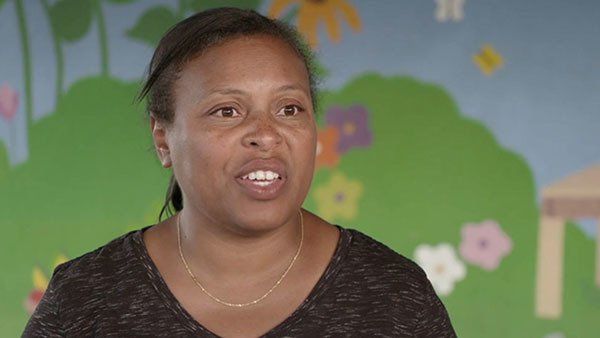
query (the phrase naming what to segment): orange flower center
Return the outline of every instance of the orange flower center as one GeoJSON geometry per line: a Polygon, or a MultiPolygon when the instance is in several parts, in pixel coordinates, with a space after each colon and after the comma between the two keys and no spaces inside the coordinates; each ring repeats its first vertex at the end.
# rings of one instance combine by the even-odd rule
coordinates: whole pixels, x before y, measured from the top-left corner
{"type": "Polygon", "coordinates": [[[345,134],[351,135],[355,133],[357,128],[355,124],[350,122],[346,122],[343,126],[343,130],[345,134]]]}

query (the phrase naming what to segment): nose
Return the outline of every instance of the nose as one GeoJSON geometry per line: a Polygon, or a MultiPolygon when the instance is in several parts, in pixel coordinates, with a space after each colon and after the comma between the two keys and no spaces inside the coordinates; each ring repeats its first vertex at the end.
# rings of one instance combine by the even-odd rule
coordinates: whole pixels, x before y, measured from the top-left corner
{"type": "Polygon", "coordinates": [[[276,121],[274,121],[268,116],[262,116],[254,119],[250,123],[248,131],[244,136],[242,142],[245,147],[257,149],[261,151],[270,151],[282,142],[282,136],[277,128],[276,121]]]}

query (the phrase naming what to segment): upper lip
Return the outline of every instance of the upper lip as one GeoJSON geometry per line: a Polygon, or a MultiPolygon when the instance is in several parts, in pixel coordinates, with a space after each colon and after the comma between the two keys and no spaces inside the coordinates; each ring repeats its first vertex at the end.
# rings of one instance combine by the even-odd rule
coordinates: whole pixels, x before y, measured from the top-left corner
{"type": "Polygon", "coordinates": [[[241,169],[238,173],[237,178],[241,178],[250,173],[258,170],[262,170],[264,171],[269,170],[275,172],[279,174],[280,178],[286,178],[287,174],[285,166],[281,160],[275,158],[271,158],[267,159],[259,158],[250,161],[243,165],[241,169]]]}

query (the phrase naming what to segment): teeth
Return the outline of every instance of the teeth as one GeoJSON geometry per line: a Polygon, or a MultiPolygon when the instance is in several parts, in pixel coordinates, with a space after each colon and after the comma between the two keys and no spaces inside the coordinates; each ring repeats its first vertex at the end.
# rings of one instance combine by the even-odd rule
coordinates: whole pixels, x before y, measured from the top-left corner
{"type": "Polygon", "coordinates": [[[264,181],[265,180],[271,181],[280,177],[281,176],[277,173],[269,170],[264,171],[262,170],[259,170],[252,172],[242,177],[243,179],[258,180],[264,181]]]}
{"type": "Polygon", "coordinates": [[[272,181],[256,181],[252,183],[260,186],[267,186],[273,183],[272,181]]]}

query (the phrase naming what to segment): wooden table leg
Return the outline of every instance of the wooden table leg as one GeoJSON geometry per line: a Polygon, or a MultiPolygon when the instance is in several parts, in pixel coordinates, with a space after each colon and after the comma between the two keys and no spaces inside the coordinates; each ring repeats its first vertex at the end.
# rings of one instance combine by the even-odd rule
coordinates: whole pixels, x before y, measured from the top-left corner
{"type": "Polygon", "coordinates": [[[597,287],[600,287],[600,217],[596,226],[597,231],[596,238],[596,258],[595,262],[596,266],[596,283],[597,287]]]}
{"type": "Polygon", "coordinates": [[[563,219],[556,217],[551,217],[542,215],[540,219],[538,238],[538,248],[536,284],[536,315],[541,318],[555,319],[560,317],[562,312],[563,280],[564,233],[565,223],[563,219]]]}

